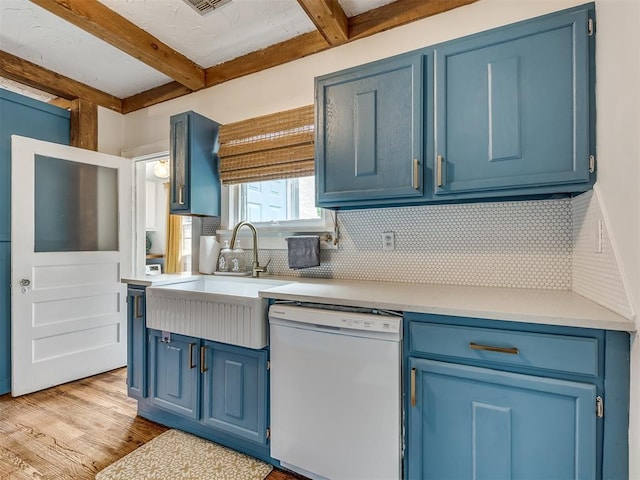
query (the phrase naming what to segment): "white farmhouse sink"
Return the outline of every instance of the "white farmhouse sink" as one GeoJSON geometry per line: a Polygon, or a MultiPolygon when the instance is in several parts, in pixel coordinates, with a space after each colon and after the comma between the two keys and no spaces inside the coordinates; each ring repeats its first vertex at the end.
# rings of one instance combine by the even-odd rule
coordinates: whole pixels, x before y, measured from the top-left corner
{"type": "Polygon", "coordinates": [[[258,278],[215,277],[211,276],[183,283],[147,288],[146,309],[146,325],[150,328],[257,349],[267,346],[267,300],[259,298],[259,291],[286,284],[290,282],[258,278]]]}

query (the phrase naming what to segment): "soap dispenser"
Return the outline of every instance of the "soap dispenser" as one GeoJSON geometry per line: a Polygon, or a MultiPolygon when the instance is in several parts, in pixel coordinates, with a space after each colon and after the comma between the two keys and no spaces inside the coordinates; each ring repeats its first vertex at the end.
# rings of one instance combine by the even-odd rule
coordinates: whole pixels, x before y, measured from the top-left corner
{"type": "Polygon", "coordinates": [[[232,251],[229,245],[229,241],[225,239],[224,243],[224,247],[220,251],[218,262],[218,271],[222,272],[226,272],[230,270],[230,262],[232,255],[232,251]]]}
{"type": "Polygon", "coordinates": [[[231,272],[240,273],[244,272],[244,250],[240,246],[238,241],[237,243],[237,247],[232,250],[231,257],[231,262],[229,266],[231,272]]]}

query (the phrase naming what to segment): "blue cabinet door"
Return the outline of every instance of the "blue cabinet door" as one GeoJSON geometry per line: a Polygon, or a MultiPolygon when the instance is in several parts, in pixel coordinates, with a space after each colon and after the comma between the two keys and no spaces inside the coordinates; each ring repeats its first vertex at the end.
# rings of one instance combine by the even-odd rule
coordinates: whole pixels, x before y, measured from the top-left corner
{"type": "Polygon", "coordinates": [[[426,194],[422,153],[422,126],[423,56],[418,53],[411,53],[316,79],[317,128],[316,137],[316,163],[317,205],[324,207],[359,206],[415,202],[426,194]]]}
{"type": "Polygon", "coordinates": [[[526,375],[410,357],[409,363],[415,395],[415,405],[408,405],[408,479],[453,479],[468,478],[489,479],[596,478],[596,385],[526,375]]]}
{"type": "Polygon", "coordinates": [[[171,213],[204,216],[220,216],[221,203],[220,198],[221,191],[218,164],[218,123],[194,112],[190,111],[170,117],[170,156],[171,178],[170,199],[171,213]]]}
{"type": "Polygon", "coordinates": [[[198,339],[176,334],[170,334],[168,340],[164,340],[162,332],[150,329],[150,394],[152,404],[188,418],[197,420],[199,416],[199,383],[198,354],[200,343],[198,339]]]}
{"type": "Polygon", "coordinates": [[[435,48],[435,120],[434,185],[436,197],[472,198],[543,193],[582,191],[589,189],[596,177],[590,172],[590,130],[593,120],[590,116],[590,72],[593,55],[588,32],[589,10],[585,6],[558,14],[554,14],[446,43],[435,48]]]}
{"type": "Polygon", "coordinates": [[[203,423],[222,431],[262,445],[267,444],[267,352],[263,350],[253,350],[212,342],[204,341],[206,365],[203,381],[203,423]]]}
{"type": "Polygon", "coordinates": [[[144,287],[135,287],[129,286],[128,293],[127,310],[128,308],[127,323],[127,381],[128,395],[133,398],[141,399],[147,397],[147,353],[148,347],[146,321],[146,299],[144,287]]]}

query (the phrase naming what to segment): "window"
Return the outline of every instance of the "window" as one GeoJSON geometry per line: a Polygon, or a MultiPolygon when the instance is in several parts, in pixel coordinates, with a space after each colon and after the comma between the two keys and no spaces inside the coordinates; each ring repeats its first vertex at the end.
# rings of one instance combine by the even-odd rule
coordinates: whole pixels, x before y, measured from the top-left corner
{"type": "Polygon", "coordinates": [[[240,218],[245,219],[253,223],[268,222],[281,222],[293,220],[316,220],[322,217],[321,209],[315,207],[315,180],[313,176],[299,178],[272,180],[257,182],[245,183],[240,185],[240,218]]]}

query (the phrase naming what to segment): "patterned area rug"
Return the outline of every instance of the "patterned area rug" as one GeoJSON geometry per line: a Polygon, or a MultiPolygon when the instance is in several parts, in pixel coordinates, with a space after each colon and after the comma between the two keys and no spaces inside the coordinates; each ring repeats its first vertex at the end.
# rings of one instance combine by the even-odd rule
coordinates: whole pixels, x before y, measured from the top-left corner
{"type": "Polygon", "coordinates": [[[178,430],[169,430],[135,450],[97,474],[95,480],[167,480],[171,479],[208,480],[263,480],[272,470],[272,466],[248,456],[211,442],[178,430]]]}

